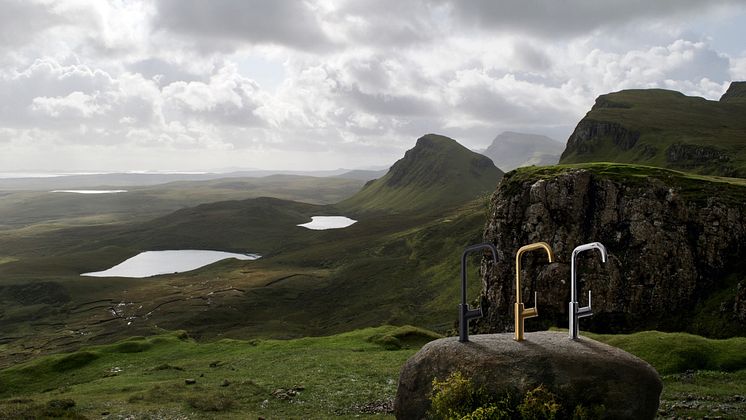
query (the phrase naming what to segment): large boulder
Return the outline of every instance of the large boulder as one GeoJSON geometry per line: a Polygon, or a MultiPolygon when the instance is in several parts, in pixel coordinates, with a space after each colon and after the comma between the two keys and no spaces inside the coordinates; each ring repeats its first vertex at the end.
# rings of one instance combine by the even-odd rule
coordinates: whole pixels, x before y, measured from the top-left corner
{"type": "Polygon", "coordinates": [[[620,349],[583,337],[576,340],[569,339],[566,333],[546,332],[526,333],[524,342],[513,341],[513,334],[471,335],[470,342],[460,343],[457,337],[444,338],[429,343],[406,362],[401,371],[395,403],[395,414],[398,419],[420,419],[428,416],[433,379],[443,380],[456,370],[493,395],[511,394],[518,398],[541,385],[556,395],[565,407],[605,405],[604,417],[612,419],[653,419],[656,414],[663,384],[654,368],[640,359],[620,349]]]}

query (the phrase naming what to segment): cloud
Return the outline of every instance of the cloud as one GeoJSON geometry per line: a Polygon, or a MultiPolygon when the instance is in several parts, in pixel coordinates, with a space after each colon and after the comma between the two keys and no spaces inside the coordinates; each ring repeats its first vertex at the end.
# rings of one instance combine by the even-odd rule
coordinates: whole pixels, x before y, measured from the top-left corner
{"type": "Polygon", "coordinates": [[[172,83],[163,88],[162,93],[164,100],[171,110],[176,111],[175,115],[171,115],[169,119],[192,118],[199,118],[213,124],[227,124],[241,126],[250,126],[263,125],[263,120],[254,112],[261,106],[262,96],[258,85],[252,80],[238,74],[236,65],[229,65],[218,70],[210,79],[208,83],[196,81],[186,82],[181,81],[172,83]]]}
{"type": "Polygon", "coordinates": [[[290,0],[275,0],[271,1],[253,0],[226,0],[215,2],[207,2],[199,0],[157,0],[157,14],[154,21],[154,27],[187,37],[209,50],[229,50],[241,44],[275,44],[301,50],[317,50],[328,45],[329,41],[311,7],[305,2],[290,0]]]}
{"type": "Polygon", "coordinates": [[[109,106],[99,102],[98,95],[91,96],[79,91],[75,91],[64,97],[37,97],[32,100],[31,110],[35,112],[41,112],[55,118],[90,118],[94,116],[102,114],[109,110],[109,106]]]}
{"type": "Polygon", "coordinates": [[[737,9],[734,1],[589,2],[585,0],[512,2],[429,0],[381,0],[223,1],[173,0],[105,2],[86,0],[46,0],[35,2],[0,0],[5,12],[0,18],[0,124],[0,165],[10,168],[64,161],[72,166],[97,161],[124,166],[157,165],[196,168],[235,166],[286,167],[373,165],[391,163],[423,133],[436,132],[454,137],[469,147],[482,147],[503,130],[544,133],[562,140],[601,94],[628,88],[667,88],[712,99],[719,98],[731,78],[746,78],[746,52],[725,54],[710,37],[708,25],[723,15],[746,17],[746,9],[737,9]]]}
{"type": "Polygon", "coordinates": [[[718,6],[742,6],[738,0],[715,0],[704,2],[697,0],[659,0],[655,1],[643,0],[607,1],[567,0],[563,1],[545,0],[508,1],[482,0],[465,1],[449,0],[432,0],[432,3],[447,7],[449,11],[449,16],[460,25],[474,26],[488,31],[507,33],[522,33],[552,38],[585,35],[600,28],[618,26],[646,20],[680,18],[694,15],[711,9],[718,6]]]}
{"type": "Polygon", "coordinates": [[[52,11],[43,2],[20,0],[0,0],[0,34],[0,50],[22,46],[30,42],[39,34],[45,30],[65,23],[65,19],[52,11]]]}

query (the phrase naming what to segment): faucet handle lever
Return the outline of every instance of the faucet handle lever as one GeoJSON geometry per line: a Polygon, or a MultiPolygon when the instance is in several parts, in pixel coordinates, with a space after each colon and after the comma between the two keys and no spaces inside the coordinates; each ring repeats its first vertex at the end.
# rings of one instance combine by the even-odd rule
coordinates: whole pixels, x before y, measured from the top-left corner
{"type": "Polygon", "coordinates": [[[539,293],[535,292],[534,303],[534,307],[524,309],[522,314],[524,318],[538,317],[538,294],[539,293]]]}
{"type": "Polygon", "coordinates": [[[588,306],[584,307],[578,309],[578,316],[579,318],[586,317],[593,315],[592,308],[591,292],[589,289],[588,294],[588,306]]]}

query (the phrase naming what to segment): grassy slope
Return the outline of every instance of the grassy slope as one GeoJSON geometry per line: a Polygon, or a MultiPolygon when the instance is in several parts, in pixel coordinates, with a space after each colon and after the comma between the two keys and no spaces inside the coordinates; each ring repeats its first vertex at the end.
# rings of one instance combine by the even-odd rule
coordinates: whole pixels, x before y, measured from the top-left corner
{"type": "Polygon", "coordinates": [[[417,212],[424,213],[440,213],[445,209],[452,208],[494,190],[503,173],[488,158],[467,149],[454,140],[443,136],[428,134],[418,140],[416,146],[407,152],[404,157],[395,163],[385,176],[370,182],[357,194],[341,202],[337,206],[348,211],[359,212],[382,211],[405,213],[417,212]]]}
{"type": "MultiPolygon", "coordinates": [[[[147,338],[135,337],[113,344],[82,349],[77,352],[47,356],[0,371],[0,417],[16,417],[21,413],[39,413],[48,400],[74,399],[79,414],[97,418],[103,411],[114,415],[158,415],[168,417],[188,415],[198,418],[239,418],[262,416],[270,418],[326,418],[334,416],[350,417],[371,415],[372,407],[386,408],[395,394],[400,366],[426,342],[438,336],[418,328],[385,326],[354,331],[334,336],[281,341],[271,340],[220,340],[209,343],[197,343],[181,333],[169,333],[147,338]],[[197,380],[195,385],[184,384],[188,378],[197,380]],[[297,395],[285,392],[294,388],[300,389],[297,395]]],[[[712,408],[718,407],[724,415],[733,415],[746,408],[746,402],[736,398],[746,392],[746,358],[742,351],[745,339],[711,340],[691,335],[650,331],[628,335],[585,335],[619,347],[646,360],[665,375],[662,408],[670,415],[712,415],[712,408]],[[702,368],[702,358],[727,364],[728,373],[690,370],[702,368]],[[693,400],[699,401],[697,405],[687,406],[693,400]]]]}
{"type": "MultiPolygon", "coordinates": [[[[746,101],[721,102],[686,96],[678,92],[658,89],[645,90],[627,90],[600,96],[596,105],[587,114],[583,121],[617,123],[629,130],[640,133],[640,138],[634,147],[625,151],[614,145],[610,137],[595,137],[588,146],[592,148],[592,152],[578,153],[577,149],[567,149],[560,160],[561,164],[610,161],[624,163],[633,163],[676,168],[666,157],[666,150],[671,144],[679,143],[713,147],[732,157],[732,165],[742,177],[746,172],[746,118],[746,101]]],[[[717,162],[712,162],[689,169],[702,174],[720,174],[723,166],[717,162]]]]}

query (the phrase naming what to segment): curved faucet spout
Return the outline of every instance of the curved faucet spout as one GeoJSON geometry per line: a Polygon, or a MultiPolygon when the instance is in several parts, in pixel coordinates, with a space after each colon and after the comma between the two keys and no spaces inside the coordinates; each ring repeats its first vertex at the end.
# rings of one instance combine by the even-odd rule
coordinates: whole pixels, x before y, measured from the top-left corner
{"type": "Polygon", "coordinates": [[[591,298],[591,290],[588,291],[588,298],[589,304],[585,307],[579,307],[577,295],[576,260],[578,255],[582,252],[597,249],[601,255],[601,259],[603,263],[607,263],[607,251],[604,245],[599,242],[593,242],[578,246],[573,250],[571,260],[571,300],[569,304],[569,337],[572,339],[577,339],[579,330],[578,325],[579,318],[587,317],[592,315],[591,298]]]}
{"type": "Polygon", "coordinates": [[[537,292],[535,292],[534,301],[535,307],[526,309],[524,304],[521,300],[521,288],[520,284],[521,268],[521,257],[523,253],[535,250],[542,249],[546,251],[550,263],[554,262],[554,255],[549,245],[545,242],[538,242],[520,247],[516,254],[516,301],[514,307],[515,329],[515,341],[523,341],[524,337],[524,319],[538,316],[537,292]]]}
{"type": "Polygon", "coordinates": [[[468,342],[468,328],[470,319],[483,316],[482,307],[470,311],[467,302],[466,294],[467,266],[467,255],[472,252],[484,249],[490,250],[492,254],[494,264],[497,264],[497,251],[494,245],[487,243],[468,246],[462,254],[461,263],[461,303],[459,306],[459,342],[468,342]]]}

